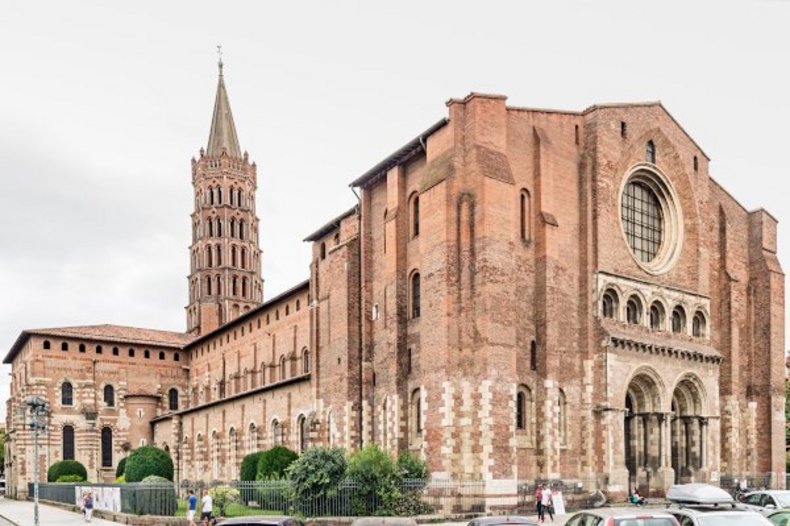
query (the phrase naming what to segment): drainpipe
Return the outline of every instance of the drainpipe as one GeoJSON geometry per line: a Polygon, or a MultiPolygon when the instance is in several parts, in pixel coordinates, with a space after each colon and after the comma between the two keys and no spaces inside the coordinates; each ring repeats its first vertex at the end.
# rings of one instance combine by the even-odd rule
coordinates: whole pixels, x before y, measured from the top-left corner
{"type": "Polygon", "coordinates": [[[363,350],[364,346],[363,337],[363,323],[364,311],[363,284],[362,278],[363,276],[362,266],[364,261],[363,254],[363,229],[361,209],[361,198],[354,188],[350,187],[352,192],[357,200],[358,240],[359,240],[357,276],[359,292],[358,318],[357,327],[359,341],[357,346],[358,368],[358,374],[359,380],[357,402],[358,400],[358,445],[360,449],[364,446],[363,423],[364,425],[363,408],[363,350]]]}

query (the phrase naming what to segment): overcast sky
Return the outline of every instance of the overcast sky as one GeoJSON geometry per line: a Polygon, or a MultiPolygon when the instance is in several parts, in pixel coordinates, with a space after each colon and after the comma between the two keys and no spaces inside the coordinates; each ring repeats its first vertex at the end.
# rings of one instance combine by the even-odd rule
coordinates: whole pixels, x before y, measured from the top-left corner
{"type": "MultiPolygon", "coordinates": [[[[19,2],[3,0],[0,10],[0,274],[0,350],[3,356],[23,328],[109,323],[175,330],[184,330],[192,199],[190,160],[207,141],[216,84],[216,44],[223,44],[227,87],[241,145],[258,164],[258,201],[266,298],[308,277],[309,246],[300,240],[356,201],[347,184],[446,113],[445,100],[475,91],[507,94],[511,105],[579,110],[599,102],[661,100],[712,159],[711,174],[747,208],[765,207],[780,220],[779,248],[785,267],[790,266],[790,232],[786,202],[790,99],[790,0],[690,2],[594,1],[490,1],[178,2],[19,2]]],[[[0,399],[7,397],[8,377],[1,376],[0,399]]]]}

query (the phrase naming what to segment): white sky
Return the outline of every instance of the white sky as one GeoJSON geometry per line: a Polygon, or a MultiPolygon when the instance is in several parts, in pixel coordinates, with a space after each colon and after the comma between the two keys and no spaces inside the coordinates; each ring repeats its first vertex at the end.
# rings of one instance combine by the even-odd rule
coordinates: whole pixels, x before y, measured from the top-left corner
{"type": "MultiPolygon", "coordinates": [[[[712,159],[711,174],[749,209],[764,206],[780,220],[780,259],[790,265],[790,229],[786,225],[788,125],[790,118],[790,0],[690,2],[602,1],[433,1],[235,2],[231,1],[29,2],[3,0],[0,4],[0,236],[0,352],[4,355],[23,328],[109,323],[177,330],[184,330],[192,197],[189,160],[207,140],[216,84],[215,44],[223,44],[227,86],[241,145],[259,163],[258,204],[266,298],[308,277],[309,247],[301,239],[355,202],[348,183],[445,114],[445,100],[475,91],[507,94],[512,105],[579,110],[598,102],[661,100],[712,159]]],[[[0,401],[7,397],[8,377],[0,377],[0,401]]]]}

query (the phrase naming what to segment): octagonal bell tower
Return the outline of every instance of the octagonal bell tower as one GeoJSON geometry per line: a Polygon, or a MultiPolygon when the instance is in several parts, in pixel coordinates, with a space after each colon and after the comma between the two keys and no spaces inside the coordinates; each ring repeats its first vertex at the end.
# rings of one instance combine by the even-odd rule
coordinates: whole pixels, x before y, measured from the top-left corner
{"type": "Polygon", "coordinates": [[[192,243],[190,247],[189,302],[187,308],[187,331],[194,334],[204,334],[262,303],[263,295],[263,282],[261,272],[261,252],[259,248],[259,223],[255,209],[257,182],[256,164],[249,162],[248,153],[241,153],[224,81],[223,64],[220,59],[217,91],[207,149],[201,148],[199,159],[192,159],[192,182],[194,190],[194,211],[192,215],[192,243]]]}

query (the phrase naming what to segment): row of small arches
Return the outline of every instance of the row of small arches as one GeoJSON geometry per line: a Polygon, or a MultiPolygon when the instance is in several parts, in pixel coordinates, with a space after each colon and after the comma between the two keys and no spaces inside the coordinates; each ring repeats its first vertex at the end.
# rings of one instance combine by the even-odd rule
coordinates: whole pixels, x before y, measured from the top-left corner
{"type": "Polygon", "coordinates": [[[199,189],[198,196],[198,202],[208,205],[215,205],[230,204],[231,206],[246,207],[248,199],[247,194],[240,188],[231,186],[226,196],[221,186],[210,186],[204,191],[199,189]],[[223,201],[227,198],[227,202],[223,201]]]}
{"type": "Polygon", "coordinates": [[[205,276],[202,281],[197,278],[192,278],[190,300],[194,301],[201,297],[215,295],[224,295],[249,299],[252,295],[252,291],[249,285],[250,281],[247,277],[232,276],[227,283],[227,290],[223,292],[223,281],[221,276],[218,275],[214,276],[205,276]],[[198,290],[199,282],[203,286],[202,290],[198,290]]]}
{"type": "MultiPolygon", "coordinates": [[[[70,381],[66,380],[61,383],[60,394],[60,400],[61,406],[74,406],[74,389],[73,385],[70,381]]],[[[115,407],[116,403],[116,391],[114,385],[108,384],[102,388],[103,400],[106,407],[115,407]]],[[[179,407],[179,391],[174,387],[168,390],[168,407],[170,411],[176,411],[179,407]]]]}
{"type": "MultiPolygon", "coordinates": [[[[52,344],[50,340],[44,340],[42,346],[44,350],[52,350],[52,344]]],[[[69,342],[62,341],[60,346],[61,350],[66,352],[69,351],[69,342]]],[[[87,353],[87,346],[83,343],[78,344],[78,351],[81,353],[87,353]]],[[[94,349],[96,354],[104,354],[104,347],[101,345],[96,345],[94,349]]],[[[120,347],[112,347],[112,356],[120,356],[120,347]]],[[[148,349],[144,349],[143,356],[146,359],[150,359],[152,355],[151,351],[148,349]]],[[[128,357],[135,357],[137,351],[133,348],[128,348],[128,357]]],[[[166,353],[163,351],[158,351],[158,360],[166,360],[166,353]]],[[[180,361],[180,352],[173,352],[173,361],[180,361]]]]}
{"type": "MultiPolygon", "coordinates": [[[[618,293],[612,288],[607,288],[602,296],[601,305],[601,313],[604,318],[617,319],[633,325],[644,325],[646,320],[649,327],[654,330],[667,330],[667,320],[666,309],[661,301],[656,300],[651,303],[645,320],[642,299],[636,294],[631,294],[626,301],[624,319],[621,320],[620,299],[618,293]]],[[[678,304],[673,307],[669,320],[669,330],[674,333],[688,333],[687,316],[685,307],[678,304]]],[[[700,338],[707,336],[707,318],[704,311],[697,309],[692,316],[691,335],[700,338]]]]}
{"type": "Polygon", "coordinates": [[[208,237],[223,237],[224,232],[232,238],[244,240],[252,237],[246,223],[243,219],[237,221],[234,217],[228,221],[224,221],[219,218],[208,218],[203,222],[198,221],[193,224],[193,241],[196,241],[199,236],[208,237]]]}

